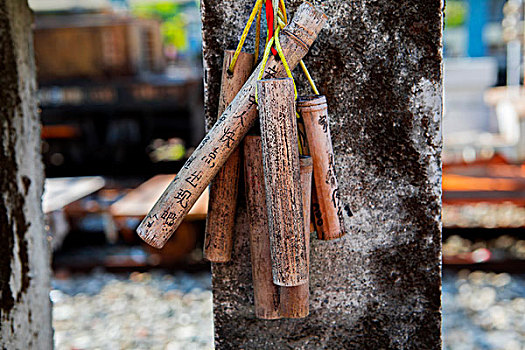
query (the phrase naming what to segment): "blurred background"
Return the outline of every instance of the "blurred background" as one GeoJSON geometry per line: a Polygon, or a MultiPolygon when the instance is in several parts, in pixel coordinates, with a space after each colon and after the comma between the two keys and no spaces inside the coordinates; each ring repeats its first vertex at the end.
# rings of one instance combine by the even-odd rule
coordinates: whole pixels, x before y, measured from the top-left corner
{"type": "Polygon", "coordinates": [[[42,152],[45,165],[46,179],[43,201],[48,237],[52,245],[54,275],[51,292],[55,346],[59,349],[211,349],[213,340],[210,268],[202,259],[202,244],[207,205],[207,193],[203,194],[177,232],[163,250],[158,251],[143,244],[135,233],[135,229],[204,135],[204,118],[200,13],[198,0],[155,1],[137,0],[35,0],[29,2],[34,12],[34,39],[42,130],[42,152]]]}
{"type": "Polygon", "coordinates": [[[444,76],[445,98],[443,126],[444,147],[443,154],[443,332],[445,349],[525,349],[525,114],[525,93],[523,89],[524,10],[522,0],[479,0],[457,1],[451,0],[446,2],[444,38],[444,76]]]}
{"type": "MultiPolygon", "coordinates": [[[[199,3],[195,0],[29,0],[35,16],[34,40],[38,77],[43,153],[47,176],[43,201],[49,240],[53,248],[54,279],[51,292],[56,349],[124,348],[129,349],[212,349],[213,337],[210,266],[202,260],[202,245],[208,196],[205,192],[165,248],[159,251],[147,247],[133,231],[204,135],[202,66],[199,3]],[[140,302],[147,296],[149,303],[140,302]]],[[[443,329],[445,349],[525,349],[525,91],[523,87],[524,7],[520,0],[447,0],[444,36],[444,82],[445,90],[443,170],[443,329]]]]}

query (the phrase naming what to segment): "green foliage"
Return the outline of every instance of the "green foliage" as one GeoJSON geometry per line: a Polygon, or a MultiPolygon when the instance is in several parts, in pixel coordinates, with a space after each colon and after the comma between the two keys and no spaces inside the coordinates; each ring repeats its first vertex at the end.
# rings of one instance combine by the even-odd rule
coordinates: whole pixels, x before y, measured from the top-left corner
{"type": "Polygon", "coordinates": [[[168,1],[160,1],[158,2],[153,2],[139,3],[133,6],[131,10],[134,15],[140,18],[155,19],[159,20],[161,23],[161,30],[164,42],[167,45],[172,45],[180,51],[185,51],[188,47],[186,28],[187,21],[181,10],[181,6],[176,3],[168,1]]]}
{"type": "Polygon", "coordinates": [[[462,26],[465,22],[468,8],[468,4],[465,1],[451,0],[446,1],[445,14],[445,26],[449,28],[462,26]]]}

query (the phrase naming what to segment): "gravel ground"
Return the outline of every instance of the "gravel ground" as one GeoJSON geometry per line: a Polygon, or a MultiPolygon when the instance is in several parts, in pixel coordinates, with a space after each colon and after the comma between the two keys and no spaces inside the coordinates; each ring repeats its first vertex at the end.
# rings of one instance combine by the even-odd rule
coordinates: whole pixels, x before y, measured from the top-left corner
{"type": "Polygon", "coordinates": [[[444,271],[442,296],[443,308],[443,332],[445,349],[454,350],[486,350],[525,350],[525,276],[479,272],[461,271],[457,273],[444,271]]]}
{"type": "MultiPolygon", "coordinates": [[[[176,350],[213,349],[212,298],[209,274],[169,274],[158,271],[150,273],[133,273],[129,275],[119,275],[101,272],[84,275],[74,275],[64,279],[54,279],[51,297],[53,304],[53,323],[55,330],[55,346],[57,350],[68,349],[161,349],[176,350]]],[[[500,350],[525,350],[525,276],[465,271],[456,272],[445,271],[443,278],[443,324],[444,346],[445,350],[500,350]]]]}
{"type": "Polygon", "coordinates": [[[145,273],[133,273],[127,276],[98,272],[87,275],[75,275],[65,279],[54,279],[50,295],[53,302],[53,324],[55,331],[55,346],[56,350],[69,349],[161,349],[176,350],[213,349],[212,304],[210,274],[166,274],[161,272],[145,273]]]}

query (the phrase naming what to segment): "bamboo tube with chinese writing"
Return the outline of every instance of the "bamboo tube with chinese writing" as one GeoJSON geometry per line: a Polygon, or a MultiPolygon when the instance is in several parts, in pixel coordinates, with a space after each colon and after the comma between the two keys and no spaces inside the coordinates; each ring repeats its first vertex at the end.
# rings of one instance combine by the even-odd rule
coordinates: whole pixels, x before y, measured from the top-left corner
{"type": "Polygon", "coordinates": [[[289,78],[261,80],[257,82],[264,170],[272,262],[273,279],[275,284],[282,286],[295,286],[306,283],[308,278],[308,271],[306,261],[306,244],[304,234],[304,227],[302,197],[300,178],[298,141],[293,80],[289,78]]]}
{"type": "MultiPolygon", "coordinates": [[[[218,120],[153,207],[138,227],[137,232],[143,240],[154,247],[161,248],[171,236],[199,197],[251,127],[256,117],[255,86],[259,72],[262,67],[262,62],[255,70],[232,102],[218,120]]],[[[290,69],[294,69],[299,62],[305,55],[326,21],[326,16],[315,8],[312,4],[305,2],[298,9],[292,21],[280,33],[280,40],[282,48],[290,69]]],[[[282,62],[271,56],[264,70],[264,78],[285,77],[286,73],[282,62]]]]}
{"type": "Polygon", "coordinates": [[[246,197],[250,228],[250,246],[252,269],[252,277],[254,293],[255,314],[258,318],[265,319],[275,319],[280,318],[279,307],[279,287],[273,283],[268,221],[262,154],[261,137],[257,136],[247,135],[244,141],[245,179],[246,197]]]}
{"type": "MultiPolygon", "coordinates": [[[[280,316],[287,318],[305,318],[309,313],[309,284],[307,280],[307,283],[293,287],[280,287],[280,316]]],[[[312,177],[313,165],[312,158],[308,156],[300,158],[300,171],[302,195],[303,207],[303,216],[305,225],[304,233],[306,245],[306,252],[307,256],[306,263],[309,270],[310,242],[310,209],[311,199],[312,177]]]]}
{"type": "MultiPolygon", "coordinates": [[[[204,258],[212,262],[219,263],[230,261],[233,242],[233,232],[235,219],[241,162],[240,147],[237,147],[215,177],[211,183],[206,224],[204,252],[204,258]]],[[[232,59],[235,51],[227,50],[224,55],[218,113],[219,117],[235,97],[252,72],[254,55],[249,53],[241,52],[235,65],[233,72],[228,71],[232,59]]]]}
{"type": "Polygon", "coordinates": [[[342,221],[342,209],[339,197],[337,180],[335,172],[334,156],[330,134],[328,113],[326,100],[325,96],[312,96],[298,99],[297,104],[297,109],[304,121],[310,151],[313,161],[314,184],[313,207],[314,222],[319,239],[328,240],[338,238],[344,235],[344,227],[342,221]]]}

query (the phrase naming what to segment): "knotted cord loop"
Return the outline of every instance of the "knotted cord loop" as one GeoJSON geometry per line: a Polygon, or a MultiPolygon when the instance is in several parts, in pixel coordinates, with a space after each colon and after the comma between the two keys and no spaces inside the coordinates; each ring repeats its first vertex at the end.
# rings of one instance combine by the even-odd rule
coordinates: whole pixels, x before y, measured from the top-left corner
{"type": "MultiPolygon", "coordinates": [[[[282,62],[288,77],[291,78],[294,86],[294,96],[297,100],[297,91],[294,79],[281,47],[279,39],[280,26],[278,26],[274,36],[270,40],[267,45],[263,57],[262,62],[257,81],[262,79],[267,61],[269,57],[272,46],[275,42],[275,47],[277,51],[282,62]]],[[[255,87],[255,100],[258,104],[258,99],[257,84],[255,87]]]]}
{"type": "MultiPolygon", "coordinates": [[[[296,84],[280,43],[279,36],[280,30],[286,26],[288,22],[284,0],[257,0],[253,8],[249,18],[245,26],[239,42],[229,67],[228,71],[232,73],[254,19],[257,17],[256,24],[255,51],[255,64],[259,56],[260,34],[260,29],[262,9],[264,1],[266,1],[266,15],[268,28],[265,49],[262,60],[262,64],[260,70],[257,80],[261,80],[264,74],[264,70],[270,54],[278,55],[284,66],[287,76],[292,79],[294,87],[294,96],[296,100],[298,95],[296,84]]],[[[319,96],[319,92],[302,59],[300,65],[314,93],[319,96]]],[[[257,104],[258,102],[257,85],[255,88],[255,98],[257,104]]]]}
{"type": "Polygon", "coordinates": [[[288,77],[292,79],[294,87],[294,95],[296,100],[297,98],[297,90],[295,82],[291,71],[284,55],[284,53],[280,44],[279,36],[278,35],[280,30],[280,26],[279,26],[275,34],[275,46],[278,52],[288,77]]]}

